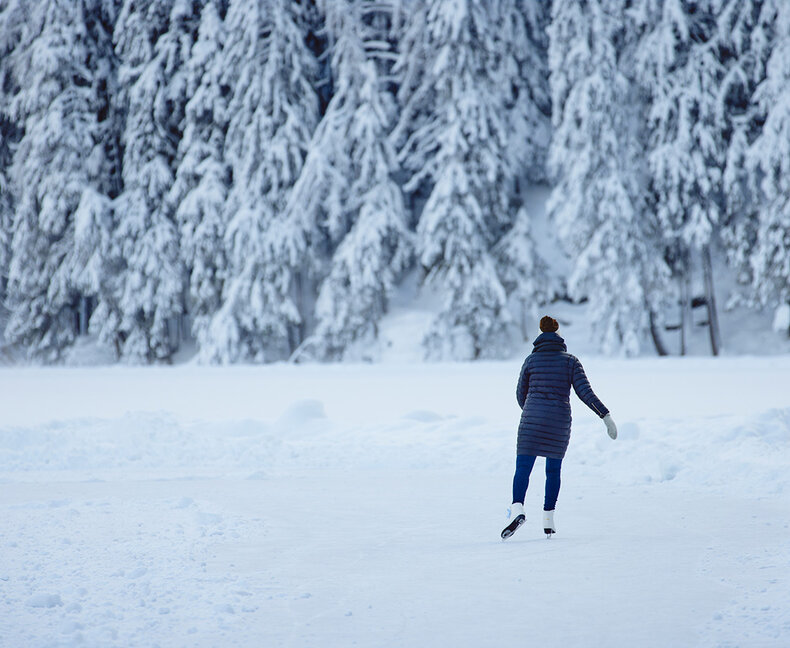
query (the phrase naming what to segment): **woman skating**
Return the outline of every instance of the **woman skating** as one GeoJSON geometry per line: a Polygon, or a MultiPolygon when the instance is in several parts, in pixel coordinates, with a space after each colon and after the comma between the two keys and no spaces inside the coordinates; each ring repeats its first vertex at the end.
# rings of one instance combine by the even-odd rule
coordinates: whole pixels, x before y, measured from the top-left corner
{"type": "Polygon", "coordinates": [[[546,457],[546,479],[543,520],[544,531],[549,538],[556,530],[553,517],[561,481],[561,465],[569,442],[571,425],[570,391],[571,385],[580,399],[604,421],[609,435],[614,440],[617,436],[617,430],[609,411],[593,392],[580,361],[568,352],[564,340],[557,333],[559,326],[555,319],[545,315],[540,321],[541,334],[535,339],[533,351],[526,359],[521,369],[516,392],[518,404],[522,411],[518,432],[516,470],[513,482],[512,504],[509,510],[509,522],[501,534],[502,539],[509,538],[526,520],[523,505],[531,471],[538,456],[546,457]]]}

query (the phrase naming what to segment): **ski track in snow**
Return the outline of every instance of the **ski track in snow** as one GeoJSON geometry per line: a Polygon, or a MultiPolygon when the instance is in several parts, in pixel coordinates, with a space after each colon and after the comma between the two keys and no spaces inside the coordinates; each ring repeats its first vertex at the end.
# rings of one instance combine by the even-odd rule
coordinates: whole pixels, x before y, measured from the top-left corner
{"type": "Polygon", "coordinates": [[[540,526],[543,462],[538,460],[526,501],[528,523],[504,544],[498,539],[509,498],[518,411],[513,401],[518,364],[242,368],[219,370],[184,367],[167,370],[4,370],[0,374],[6,420],[0,431],[0,646],[496,646],[507,636],[520,643],[577,646],[787,647],[790,641],[790,399],[785,392],[790,359],[784,358],[629,362],[595,359],[585,364],[594,387],[619,423],[620,438],[610,442],[601,423],[574,399],[574,425],[557,512],[558,536],[545,541],[540,526]]]}

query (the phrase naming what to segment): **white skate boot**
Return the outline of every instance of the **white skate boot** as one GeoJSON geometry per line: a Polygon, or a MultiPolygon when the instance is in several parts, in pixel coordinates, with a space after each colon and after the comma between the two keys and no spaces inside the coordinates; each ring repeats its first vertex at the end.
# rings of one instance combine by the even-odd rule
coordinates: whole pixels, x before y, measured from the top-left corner
{"type": "Polygon", "coordinates": [[[508,520],[510,520],[509,524],[502,530],[501,535],[502,541],[512,536],[519,527],[525,523],[525,515],[522,503],[513,503],[508,510],[508,520]]]}
{"type": "Polygon", "coordinates": [[[547,539],[551,539],[552,534],[556,533],[556,528],[554,522],[554,509],[549,511],[543,511],[543,522],[544,532],[546,535],[547,539]]]}

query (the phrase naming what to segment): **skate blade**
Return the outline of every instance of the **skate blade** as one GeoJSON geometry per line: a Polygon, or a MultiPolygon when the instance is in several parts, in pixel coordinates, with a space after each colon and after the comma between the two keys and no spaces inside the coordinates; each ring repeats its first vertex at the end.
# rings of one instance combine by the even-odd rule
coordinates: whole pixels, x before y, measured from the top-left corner
{"type": "Polygon", "coordinates": [[[512,536],[518,528],[524,524],[525,520],[525,516],[519,515],[516,519],[501,532],[502,541],[512,536]]]}

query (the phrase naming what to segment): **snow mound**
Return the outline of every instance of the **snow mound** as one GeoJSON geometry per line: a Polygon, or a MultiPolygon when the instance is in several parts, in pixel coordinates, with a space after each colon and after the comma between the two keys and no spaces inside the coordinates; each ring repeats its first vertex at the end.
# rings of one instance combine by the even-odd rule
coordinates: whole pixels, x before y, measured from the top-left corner
{"type": "MultiPolygon", "coordinates": [[[[86,471],[98,476],[109,470],[168,471],[174,474],[201,474],[213,471],[244,471],[248,478],[261,479],[277,468],[332,465],[359,466],[387,463],[413,468],[453,466],[470,471],[500,470],[510,459],[516,430],[491,424],[485,417],[450,417],[426,410],[414,410],[389,423],[344,424],[327,418],[324,404],[316,400],[297,400],[272,422],[250,420],[185,422],[166,412],[134,412],[120,418],[55,421],[41,426],[0,428],[0,452],[6,477],[31,471],[86,471]]],[[[694,417],[683,419],[653,419],[621,423],[617,442],[609,440],[597,419],[576,421],[566,466],[572,471],[574,465],[593,467],[618,484],[630,485],[674,481],[687,487],[728,488],[734,485],[752,494],[790,492],[790,478],[785,457],[790,456],[790,408],[774,408],[749,416],[694,417]]]]}
{"type": "Polygon", "coordinates": [[[289,406],[277,421],[277,425],[283,429],[287,429],[300,428],[308,424],[317,420],[326,418],[326,414],[324,409],[324,405],[321,401],[313,399],[308,399],[296,402],[289,406]]]}
{"type": "Polygon", "coordinates": [[[594,458],[586,462],[606,470],[617,483],[629,485],[675,481],[683,487],[725,490],[736,487],[743,492],[754,495],[790,492],[790,474],[786,469],[786,457],[790,455],[790,408],[775,408],[750,416],[727,416],[686,419],[664,419],[624,423],[619,429],[618,441],[611,445],[596,427],[584,425],[574,433],[575,443],[568,454],[575,458],[584,453],[594,458]]]}
{"type": "Polygon", "coordinates": [[[26,602],[27,607],[39,608],[51,608],[64,606],[59,594],[53,594],[40,593],[30,597],[26,602]]]}

